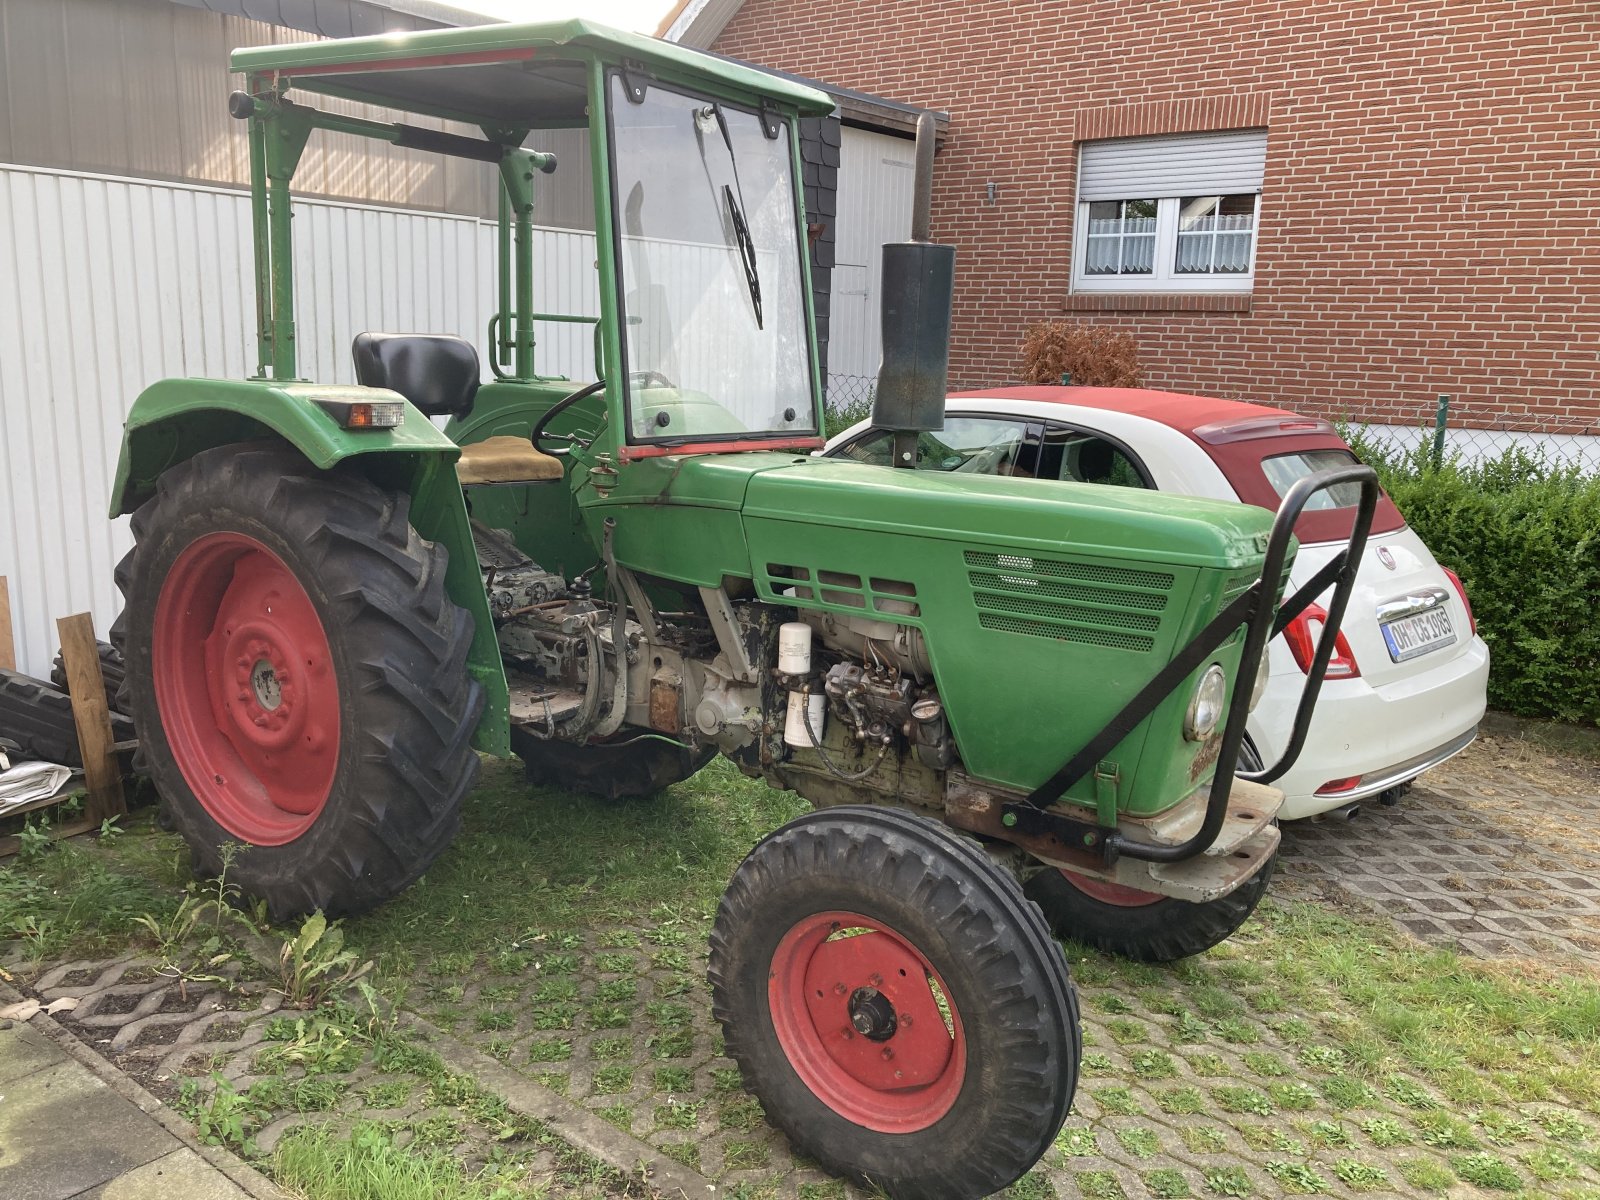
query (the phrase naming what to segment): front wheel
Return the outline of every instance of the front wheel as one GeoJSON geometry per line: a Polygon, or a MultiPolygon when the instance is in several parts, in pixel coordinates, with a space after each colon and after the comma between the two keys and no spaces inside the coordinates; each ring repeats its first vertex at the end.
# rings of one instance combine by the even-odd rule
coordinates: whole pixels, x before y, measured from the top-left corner
{"type": "Polygon", "coordinates": [[[251,443],[208,449],[162,474],[154,497],[133,515],[134,548],[116,570],[127,608],[112,632],[126,659],[125,702],[137,725],[143,762],[202,872],[223,871],[248,894],[265,899],[275,920],[318,909],[334,914],[370,909],[410,885],[450,842],[459,828],[461,803],[480,766],[471,742],[485,699],[465,668],[473,621],[444,594],[445,550],[422,539],[408,522],[409,497],[383,491],[353,472],[319,472],[280,443],[251,443]],[[246,847],[233,856],[223,852],[229,842],[246,847]]]}
{"type": "Polygon", "coordinates": [[[1046,867],[1029,880],[1024,890],[1040,907],[1056,934],[1127,958],[1150,962],[1168,962],[1198,954],[1226,940],[1250,917],[1266,891],[1275,866],[1275,853],[1252,878],[1224,897],[1205,903],[1189,902],[1095,879],[1065,870],[1046,867]]]}
{"type": "MultiPolygon", "coordinates": [[[[1168,962],[1199,954],[1229,938],[1251,916],[1266,891],[1276,865],[1275,853],[1252,878],[1227,896],[1207,903],[1192,903],[1046,866],[1029,880],[1024,890],[1040,907],[1056,934],[1130,959],[1152,962],[1168,962]]],[[[1247,771],[1261,771],[1263,763],[1253,740],[1247,734],[1240,746],[1238,767],[1247,771]]]]}
{"type": "Polygon", "coordinates": [[[800,1150],[830,1170],[895,1196],[957,1200],[988,1195],[1021,1177],[1050,1146],[1071,1105],[1080,1055],[1077,1001],[1064,958],[1032,904],[978,848],[926,820],[891,809],[843,806],[804,815],[765,838],[740,865],[720,905],[711,939],[709,973],[714,1014],[722,1025],[727,1051],[770,1119],[800,1150]]]}

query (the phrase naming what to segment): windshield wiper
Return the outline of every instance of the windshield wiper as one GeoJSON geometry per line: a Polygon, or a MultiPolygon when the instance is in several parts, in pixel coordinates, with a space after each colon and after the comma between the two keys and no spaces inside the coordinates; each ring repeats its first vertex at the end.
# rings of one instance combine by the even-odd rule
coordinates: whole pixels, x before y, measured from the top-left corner
{"type": "Polygon", "coordinates": [[[762,303],[755,249],[741,208],[731,188],[724,184],[724,193],[748,287],[758,330],[763,329],[762,303]]]}
{"type": "Polygon", "coordinates": [[[745,218],[742,191],[735,152],[726,118],[719,104],[713,102],[709,107],[716,121],[729,157],[734,183],[733,187],[723,185],[723,192],[740,259],[744,271],[758,331],[764,328],[760,285],[755,247],[745,218]]]}

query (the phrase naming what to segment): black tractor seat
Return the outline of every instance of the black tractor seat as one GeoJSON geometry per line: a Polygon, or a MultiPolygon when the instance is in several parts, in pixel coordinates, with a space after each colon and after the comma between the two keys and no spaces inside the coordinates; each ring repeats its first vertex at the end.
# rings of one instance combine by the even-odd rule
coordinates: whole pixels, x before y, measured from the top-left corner
{"type": "MultiPolygon", "coordinates": [[[[385,388],[398,393],[426,415],[465,418],[471,412],[480,383],[480,367],[477,352],[470,342],[454,336],[363,332],[355,337],[352,349],[357,380],[363,386],[385,388]]],[[[504,434],[462,446],[456,467],[459,482],[464,486],[542,482],[563,479],[564,471],[561,461],[534,448],[527,438],[504,434]]]]}

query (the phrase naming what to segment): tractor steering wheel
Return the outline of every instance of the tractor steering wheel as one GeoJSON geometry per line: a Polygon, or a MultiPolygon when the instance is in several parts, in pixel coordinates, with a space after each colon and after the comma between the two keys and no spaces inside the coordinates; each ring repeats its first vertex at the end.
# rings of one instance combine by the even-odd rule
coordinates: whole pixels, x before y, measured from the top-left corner
{"type": "Polygon", "coordinates": [[[570,443],[580,440],[573,434],[546,434],[546,429],[553,419],[578,402],[602,390],[606,384],[601,379],[584,387],[558,401],[547,410],[535,424],[530,434],[531,443],[537,451],[555,457],[564,457],[571,453],[572,445],[558,449],[545,446],[542,441],[546,436],[563,439],[570,443]]]}

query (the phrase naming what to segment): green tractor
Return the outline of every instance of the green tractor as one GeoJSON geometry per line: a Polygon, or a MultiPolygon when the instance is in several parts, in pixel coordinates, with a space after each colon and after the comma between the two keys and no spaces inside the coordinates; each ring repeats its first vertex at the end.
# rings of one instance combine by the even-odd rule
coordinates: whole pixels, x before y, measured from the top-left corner
{"type": "Polygon", "coordinates": [[[521,756],[531,778],[610,798],[651,795],[718,755],[816,806],[754,847],[727,888],[709,947],[714,1011],[747,1085],[800,1149],[829,1168],[905,1196],[976,1197],[1017,1179],[1049,1146],[1072,1103],[1079,1053],[1076,999],[1053,928],[1149,960],[1195,953],[1232,933],[1263,894],[1277,849],[1275,766],[1236,773],[1247,708],[1273,630],[1331,586],[1328,623],[1300,710],[1302,734],[1337,629],[1377,490],[1358,467],[1302,480],[1278,512],[1153,493],[914,469],[942,425],[954,250],[927,241],[932,136],[920,139],[914,240],[885,248],[885,355],[874,419],[896,433],[894,468],[817,458],[823,416],[800,181],[799,120],[832,109],[819,91],[675,46],[570,20],[238,50],[232,64],[248,81],[229,103],[250,133],[260,370],[248,380],[166,379],[140,394],[127,421],[112,511],[132,514],[136,546],[117,570],[127,607],[116,629],[144,766],[202,870],[219,870],[224,843],[245,843],[230,873],[277,916],[365,911],[406,889],[452,841],[482,753],[521,756]],[[473,342],[458,336],[363,333],[353,346],[359,387],[306,381],[298,372],[290,188],[308,137],[322,129],[494,164],[501,180],[500,269],[487,384],[473,342]],[[591,211],[594,313],[534,311],[535,196],[562,178],[591,211]],[[1317,491],[1351,480],[1363,486],[1349,549],[1281,607],[1296,515],[1317,491]],[[592,325],[596,380],[539,375],[534,334],[560,321],[592,325]],[[325,112],[304,94],[373,103],[450,122],[455,132],[325,112]]]}

